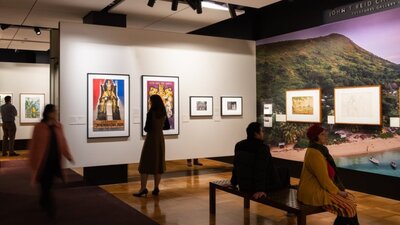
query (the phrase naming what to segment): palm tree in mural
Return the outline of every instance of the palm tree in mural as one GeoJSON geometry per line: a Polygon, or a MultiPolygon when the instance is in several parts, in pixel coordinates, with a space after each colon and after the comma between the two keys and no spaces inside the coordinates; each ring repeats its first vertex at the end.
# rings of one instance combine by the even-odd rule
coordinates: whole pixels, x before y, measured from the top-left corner
{"type": "Polygon", "coordinates": [[[40,115],[39,109],[40,101],[39,99],[27,98],[26,97],[25,104],[25,117],[28,118],[38,118],[40,115]]]}

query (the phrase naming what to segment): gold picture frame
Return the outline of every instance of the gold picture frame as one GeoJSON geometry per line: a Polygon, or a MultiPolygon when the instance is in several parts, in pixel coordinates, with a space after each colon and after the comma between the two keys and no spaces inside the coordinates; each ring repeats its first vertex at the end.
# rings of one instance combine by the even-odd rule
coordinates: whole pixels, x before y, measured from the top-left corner
{"type": "Polygon", "coordinates": [[[322,119],[321,102],[321,88],[315,89],[308,89],[286,90],[286,121],[291,122],[299,122],[316,123],[320,123],[322,119]]]}

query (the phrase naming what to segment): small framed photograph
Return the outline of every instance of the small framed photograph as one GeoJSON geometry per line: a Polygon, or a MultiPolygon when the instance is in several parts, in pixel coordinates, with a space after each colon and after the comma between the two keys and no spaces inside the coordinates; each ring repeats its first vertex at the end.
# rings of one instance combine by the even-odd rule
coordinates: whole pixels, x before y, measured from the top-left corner
{"type": "Polygon", "coordinates": [[[310,89],[290,90],[286,91],[286,107],[287,121],[294,122],[321,123],[321,88],[315,89],[310,89]]]}
{"type": "Polygon", "coordinates": [[[211,96],[190,96],[190,116],[193,117],[212,117],[213,115],[213,97],[211,96]]]}
{"type": "Polygon", "coordinates": [[[45,94],[21,93],[20,96],[20,123],[39,123],[44,109],[45,103],[45,94]]]}
{"type": "Polygon", "coordinates": [[[221,115],[224,116],[241,116],[242,114],[242,97],[221,97],[221,115]]]}
{"type": "Polygon", "coordinates": [[[264,127],[272,127],[273,125],[273,120],[271,116],[264,116],[264,127]]]}
{"type": "Polygon", "coordinates": [[[264,108],[263,112],[264,110],[264,115],[271,115],[272,113],[272,104],[264,104],[264,108]]]}

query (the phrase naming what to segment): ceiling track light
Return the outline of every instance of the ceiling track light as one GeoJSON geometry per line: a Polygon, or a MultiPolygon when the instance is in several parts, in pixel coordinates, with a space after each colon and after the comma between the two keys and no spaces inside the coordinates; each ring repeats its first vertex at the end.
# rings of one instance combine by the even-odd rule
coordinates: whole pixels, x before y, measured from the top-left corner
{"type": "Polygon", "coordinates": [[[150,7],[153,7],[155,3],[156,0],[149,0],[147,5],[150,7]]]}
{"type": "Polygon", "coordinates": [[[202,0],[186,0],[186,1],[193,10],[196,10],[197,14],[201,14],[202,12],[202,6],[201,4],[202,0]]]}
{"type": "Polygon", "coordinates": [[[36,35],[40,35],[41,33],[41,31],[39,27],[34,27],[34,32],[35,30],[36,35]]]}
{"type": "Polygon", "coordinates": [[[172,0],[172,3],[171,10],[176,11],[177,11],[179,0],[172,0]]]}
{"type": "Polygon", "coordinates": [[[1,24],[1,30],[5,30],[11,26],[8,24],[1,24]]]}

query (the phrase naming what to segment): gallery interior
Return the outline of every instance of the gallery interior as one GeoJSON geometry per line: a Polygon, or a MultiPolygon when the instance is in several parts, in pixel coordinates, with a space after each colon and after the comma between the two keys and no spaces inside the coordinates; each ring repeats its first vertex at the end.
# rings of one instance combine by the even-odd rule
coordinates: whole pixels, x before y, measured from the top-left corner
{"type": "MultiPolygon", "coordinates": [[[[216,1],[194,0],[91,0],[87,1],[65,0],[0,1],[0,105],[4,104],[4,96],[10,96],[17,111],[15,145],[18,156],[0,156],[0,224],[168,224],[172,225],[193,224],[199,225],[252,224],[333,224],[336,216],[326,211],[311,213],[302,222],[296,214],[275,205],[251,201],[247,208],[243,197],[229,191],[217,190],[213,196],[210,183],[231,179],[235,144],[246,137],[246,127],[255,120],[263,125],[264,140],[269,146],[275,165],[288,168],[294,192],[298,184],[308,143],[305,131],[313,124],[321,124],[328,132],[328,148],[338,167],[337,171],[347,190],[356,198],[359,222],[364,225],[400,224],[400,146],[400,51],[397,46],[400,39],[400,2],[396,0],[325,0],[321,1],[281,0],[220,0],[216,1]],[[50,217],[41,211],[38,201],[39,187],[32,183],[29,146],[34,128],[41,120],[45,104],[54,104],[58,110],[58,116],[74,162],[63,160],[66,182],[56,181],[53,188],[56,214],[50,217]],[[155,94],[160,95],[165,106],[170,129],[164,130],[166,170],[162,175],[159,193],[153,195],[154,177],[149,175],[147,195],[139,197],[131,195],[140,189],[141,179],[138,169],[146,134],[144,130],[150,96],[155,94]],[[214,196],[215,207],[211,203],[214,196]]],[[[0,139],[3,144],[4,131],[0,130],[0,139]]],[[[296,195],[288,197],[297,204],[296,195]]]]}

